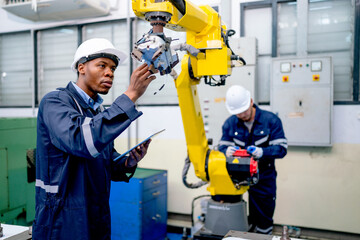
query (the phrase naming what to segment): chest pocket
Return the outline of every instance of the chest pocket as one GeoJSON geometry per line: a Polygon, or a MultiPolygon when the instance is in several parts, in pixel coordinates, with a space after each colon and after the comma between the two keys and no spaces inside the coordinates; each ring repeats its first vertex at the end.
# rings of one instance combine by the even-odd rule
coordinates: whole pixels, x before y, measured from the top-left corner
{"type": "Polygon", "coordinates": [[[239,128],[235,131],[231,133],[230,132],[230,137],[231,137],[233,141],[237,146],[244,147],[246,146],[246,144],[249,134],[245,129],[239,128]]]}
{"type": "Polygon", "coordinates": [[[257,146],[265,146],[269,145],[267,144],[269,140],[270,131],[267,129],[258,129],[254,131],[254,145],[257,146]]]}

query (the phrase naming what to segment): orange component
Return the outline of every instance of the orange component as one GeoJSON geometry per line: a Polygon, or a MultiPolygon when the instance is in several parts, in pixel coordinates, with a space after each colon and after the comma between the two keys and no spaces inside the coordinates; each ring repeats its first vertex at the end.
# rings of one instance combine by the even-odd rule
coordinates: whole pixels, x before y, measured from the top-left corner
{"type": "Polygon", "coordinates": [[[320,79],[320,75],[318,74],[316,74],[312,76],[314,82],[315,81],[319,81],[320,79]]]}
{"type": "Polygon", "coordinates": [[[283,76],[282,77],[282,81],[284,82],[288,82],[289,80],[289,76],[287,75],[283,76]]]}

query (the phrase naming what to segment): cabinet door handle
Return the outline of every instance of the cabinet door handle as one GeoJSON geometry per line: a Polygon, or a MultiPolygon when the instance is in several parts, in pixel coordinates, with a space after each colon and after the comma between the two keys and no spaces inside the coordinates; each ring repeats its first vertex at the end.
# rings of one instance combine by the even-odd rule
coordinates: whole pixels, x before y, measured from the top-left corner
{"type": "Polygon", "coordinates": [[[155,185],[160,183],[160,180],[154,180],[153,183],[155,185]]]}
{"type": "Polygon", "coordinates": [[[160,195],[160,191],[159,191],[152,193],[153,196],[157,196],[160,195]]]}

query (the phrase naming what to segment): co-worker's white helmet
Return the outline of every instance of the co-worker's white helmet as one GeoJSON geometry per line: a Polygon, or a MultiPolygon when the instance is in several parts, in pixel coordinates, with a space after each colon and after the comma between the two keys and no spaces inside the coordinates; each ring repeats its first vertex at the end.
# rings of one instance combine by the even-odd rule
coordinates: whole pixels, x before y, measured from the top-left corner
{"type": "Polygon", "coordinates": [[[112,59],[116,65],[120,64],[127,58],[126,54],[119,50],[115,48],[111,42],[106,39],[102,38],[94,38],[86,41],[81,44],[78,48],[74,56],[74,60],[71,67],[74,72],[77,72],[77,67],[78,63],[84,63],[91,60],[96,59],[94,58],[104,57],[112,59]]]}
{"type": "Polygon", "coordinates": [[[250,92],[241,86],[237,85],[234,85],[229,88],[226,93],[226,107],[230,114],[234,115],[239,114],[245,111],[250,107],[251,101],[251,97],[250,92]]]}

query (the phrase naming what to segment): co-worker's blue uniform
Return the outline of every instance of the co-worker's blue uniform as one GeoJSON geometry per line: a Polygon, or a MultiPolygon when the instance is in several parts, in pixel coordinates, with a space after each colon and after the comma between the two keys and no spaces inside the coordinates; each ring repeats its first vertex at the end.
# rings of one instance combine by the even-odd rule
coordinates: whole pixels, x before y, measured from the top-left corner
{"type": "Polygon", "coordinates": [[[228,118],[223,125],[222,130],[223,135],[219,144],[219,150],[224,153],[229,146],[238,146],[244,149],[252,145],[263,148],[263,155],[259,160],[259,182],[255,185],[250,187],[249,191],[249,220],[250,226],[255,227],[255,231],[261,233],[271,233],[273,226],[273,216],[275,208],[276,192],[276,178],[277,174],[274,161],[277,158],[283,158],[287,152],[287,141],[285,137],[281,121],[275,114],[261,109],[254,104],[256,111],[254,122],[250,133],[244,122],[234,115],[228,118]]]}
{"type": "Polygon", "coordinates": [[[88,105],[79,94],[71,82],[66,88],[48,93],[42,100],[39,106],[37,128],[36,177],[36,211],[32,236],[34,240],[53,239],[75,240],[88,239],[110,239],[111,233],[111,224],[109,203],[110,185],[111,181],[129,181],[136,168],[125,168],[125,156],[114,163],[113,159],[120,155],[114,149],[113,140],[129,126],[131,122],[138,118],[142,113],[136,110],[133,102],[125,95],[119,96],[110,107],[103,111],[99,108],[95,110],[88,105]]]}

